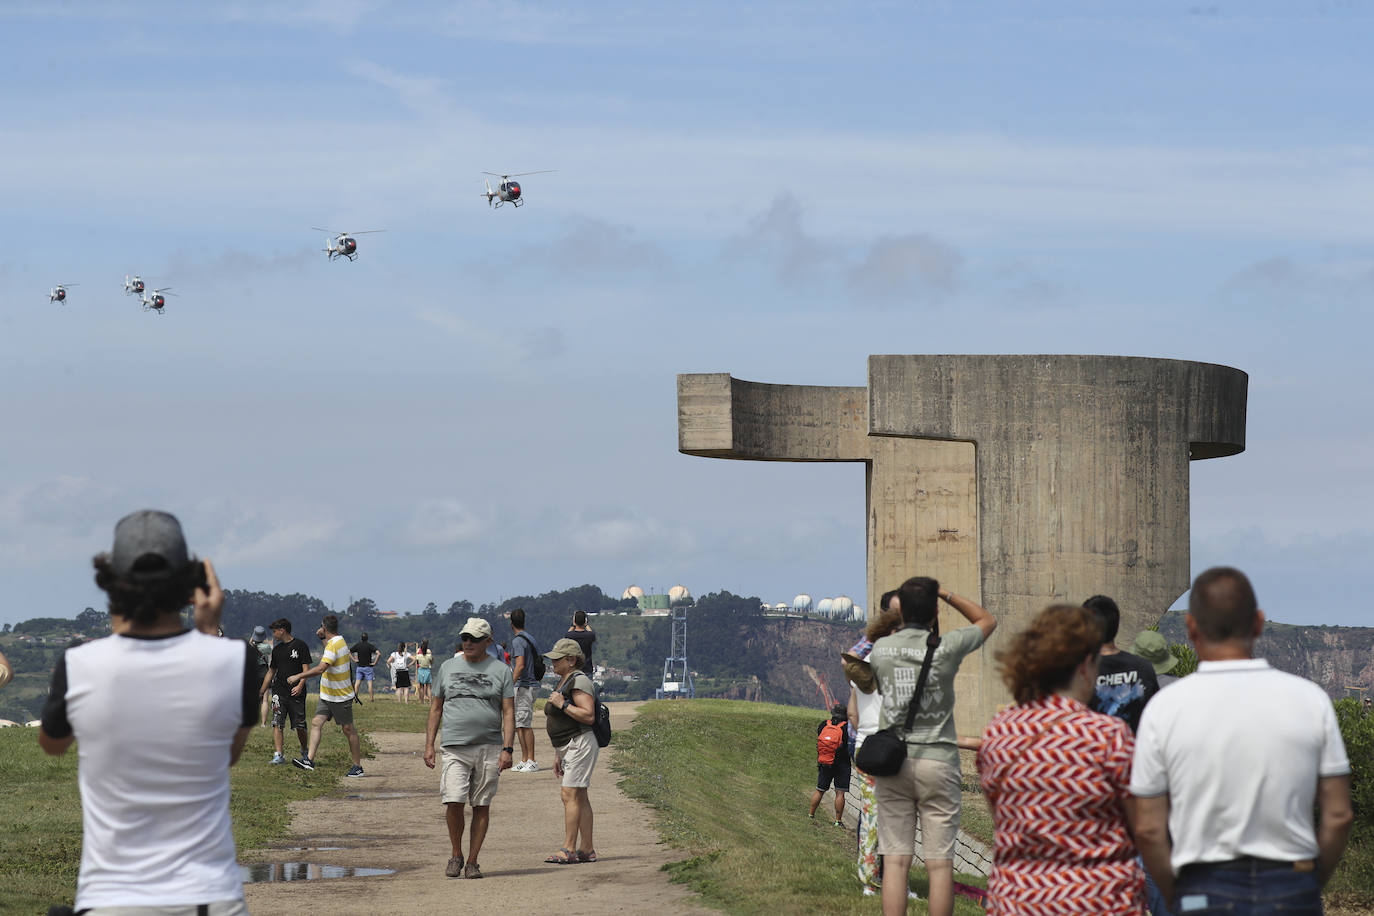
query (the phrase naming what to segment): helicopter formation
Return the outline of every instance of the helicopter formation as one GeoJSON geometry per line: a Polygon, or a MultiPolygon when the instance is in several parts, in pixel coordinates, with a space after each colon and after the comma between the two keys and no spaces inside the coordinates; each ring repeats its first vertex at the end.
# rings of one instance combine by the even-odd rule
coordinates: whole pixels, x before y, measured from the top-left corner
{"type": "MultiPolygon", "coordinates": [[[[500,179],[497,188],[493,189],[489,181],[485,181],[486,189],[483,195],[492,209],[499,208],[506,202],[519,209],[525,202],[520,184],[512,179],[531,175],[552,173],[558,170],[541,170],[532,172],[499,174],[492,172],[483,173],[500,179]]],[[[331,262],[339,258],[355,261],[360,253],[356,236],[385,232],[386,230],[341,231],[312,227],[316,231],[327,233],[324,251],[331,262]]],[[[171,286],[149,290],[143,278],[138,275],[125,275],[124,294],[138,297],[143,310],[156,312],[162,315],[171,286]]],[[[49,291],[49,301],[61,304],[67,301],[67,289],[81,284],[75,283],[60,283],[49,291]]]]}

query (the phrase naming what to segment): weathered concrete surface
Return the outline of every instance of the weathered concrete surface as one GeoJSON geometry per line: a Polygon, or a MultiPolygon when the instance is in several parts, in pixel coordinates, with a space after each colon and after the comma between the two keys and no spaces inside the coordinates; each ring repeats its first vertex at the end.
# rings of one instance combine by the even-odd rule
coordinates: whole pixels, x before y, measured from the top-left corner
{"type": "MultiPolygon", "coordinates": [[[[1127,643],[1186,590],[1189,579],[1189,460],[1230,455],[1243,451],[1248,376],[1230,367],[1185,361],[1103,356],[871,356],[868,387],[813,387],[745,382],[724,374],[679,375],[679,450],[687,454],[740,459],[794,461],[860,461],[866,464],[867,606],[910,574],[933,575],[955,591],[974,597],[1000,617],[1002,627],[990,646],[964,665],[957,686],[960,733],[976,733],[1007,697],[991,665],[991,652],[1040,608],[1055,601],[1079,602],[1095,592],[1114,596],[1123,609],[1122,642],[1127,643]]],[[[944,628],[963,623],[945,616],[944,628]]]]}

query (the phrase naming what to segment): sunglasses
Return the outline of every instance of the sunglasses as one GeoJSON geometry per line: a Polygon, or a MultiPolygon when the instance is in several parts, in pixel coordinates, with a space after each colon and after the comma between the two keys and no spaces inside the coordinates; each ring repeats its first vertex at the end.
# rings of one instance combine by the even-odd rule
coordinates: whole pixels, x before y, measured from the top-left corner
{"type": "Polygon", "coordinates": [[[465,633],[460,635],[460,639],[462,643],[475,642],[480,642],[488,637],[477,637],[465,633]]]}

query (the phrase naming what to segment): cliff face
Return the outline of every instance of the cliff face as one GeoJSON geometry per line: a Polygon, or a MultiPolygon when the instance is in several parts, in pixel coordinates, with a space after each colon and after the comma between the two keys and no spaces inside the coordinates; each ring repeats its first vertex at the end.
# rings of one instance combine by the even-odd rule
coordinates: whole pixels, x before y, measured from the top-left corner
{"type": "MultiPolygon", "coordinates": [[[[1266,659],[1274,668],[1306,678],[1318,684],[1334,699],[1355,695],[1364,692],[1350,688],[1374,688],[1374,628],[1318,626],[1299,626],[1267,622],[1265,629],[1255,648],[1255,654],[1266,659]]],[[[1187,643],[1183,613],[1168,613],[1160,620],[1159,631],[1172,643],[1187,643]]]]}
{"type": "MultiPolygon", "coordinates": [[[[745,640],[749,658],[756,659],[753,674],[758,681],[739,679],[732,684],[711,691],[708,695],[811,707],[819,710],[824,707],[819,688],[805,670],[809,666],[823,678],[837,701],[847,702],[848,688],[838,656],[858,639],[862,632],[855,627],[818,620],[778,618],[764,620],[745,640]]],[[[1256,646],[1256,653],[1276,668],[1311,680],[1322,687],[1333,699],[1361,694],[1352,688],[1367,688],[1374,696],[1374,628],[1301,626],[1270,623],[1256,646]]],[[[1160,621],[1160,631],[1170,642],[1187,643],[1182,614],[1169,613],[1160,621]]]]}

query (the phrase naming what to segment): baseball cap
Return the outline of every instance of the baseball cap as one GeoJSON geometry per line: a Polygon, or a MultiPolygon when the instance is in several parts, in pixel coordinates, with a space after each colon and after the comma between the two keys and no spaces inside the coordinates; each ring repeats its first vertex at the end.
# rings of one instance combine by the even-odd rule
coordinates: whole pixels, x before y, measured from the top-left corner
{"type": "Polygon", "coordinates": [[[552,660],[563,657],[571,657],[584,658],[583,653],[579,644],[571,638],[563,638],[558,640],[548,652],[544,653],[544,657],[552,660]]]}
{"type": "Polygon", "coordinates": [[[460,635],[469,635],[478,639],[490,637],[492,633],[490,625],[487,621],[479,617],[470,617],[461,630],[460,635]]]}
{"type": "Polygon", "coordinates": [[[1170,651],[1164,637],[1156,631],[1145,630],[1140,632],[1135,639],[1131,649],[1133,653],[1143,658],[1151,664],[1157,674],[1167,674],[1177,665],[1178,660],[1170,651]]]}
{"type": "Polygon", "coordinates": [[[112,568],[117,575],[126,578],[158,579],[182,570],[190,561],[180,523],[173,515],[159,510],[140,510],[124,517],[116,524],[113,548],[110,555],[112,568]],[[149,557],[161,562],[148,563],[149,557]]]}
{"type": "Polygon", "coordinates": [[[265,640],[267,635],[266,630],[263,626],[259,625],[254,627],[252,635],[252,639],[255,641],[261,641],[265,640]]]}

